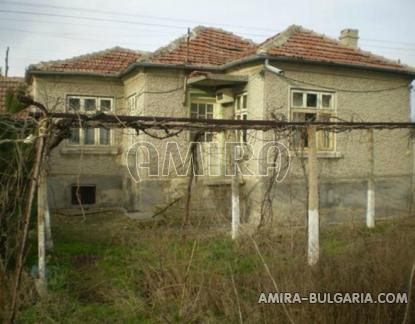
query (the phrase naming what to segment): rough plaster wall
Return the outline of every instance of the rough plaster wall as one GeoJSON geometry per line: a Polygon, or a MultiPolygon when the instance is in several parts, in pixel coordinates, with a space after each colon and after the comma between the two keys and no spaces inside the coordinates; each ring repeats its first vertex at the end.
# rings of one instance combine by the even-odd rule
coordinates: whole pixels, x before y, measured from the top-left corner
{"type": "MultiPolygon", "coordinates": [[[[389,88],[404,87],[386,92],[362,93],[336,92],[337,116],[343,120],[366,121],[392,121],[405,122],[409,121],[409,101],[408,80],[402,77],[381,73],[319,67],[294,64],[277,64],[284,72],[284,76],[328,87],[344,89],[353,89],[362,91],[389,88]]],[[[319,158],[320,202],[322,207],[333,207],[328,214],[331,221],[341,214],[341,209],[347,207],[361,210],[360,217],[364,217],[364,210],[366,202],[366,177],[369,165],[368,160],[367,131],[355,131],[336,135],[336,151],[341,154],[342,158],[319,158]]],[[[383,216],[404,213],[407,209],[410,192],[410,181],[408,176],[412,164],[407,130],[386,131],[375,131],[375,174],[377,181],[377,216],[383,216]]],[[[306,186],[301,169],[301,161],[307,163],[306,159],[294,158],[290,172],[284,183],[276,185],[275,204],[281,215],[289,215],[293,212],[282,203],[290,201],[291,209],[306,211],[306,190],[300,190],[306,186]]],[[[288,117],[290,88],[320,90],[315,86],[309,86],[299,83],[289,83],[282,78],[271,73],[266,72],[266,111],[283,111],[288,117]]]]}
{"type": "MultiPolygon", "coordinates": [[[[150,116],[188,117],[188,106],[184,102],[184,76],[183,72],[177,70],[149,69],[145,71],[145,86],[142,100],[143,106],[143,115],[150,116]]],[[[143,181],[139,184],[140,188],[139,210],[154,210],[158,206],[167,203],[176,197],[176,192],[178,188],[177,184],[187,180],[184,178],[175,179],[175,174],[171,173],[168,177],[163,177],[158,179],[154,177],[149,177],[145,172],[141,174],[143,181]]],[[[160,140],[147,135],[141,136],[141,140],[146,141],[154,145],[158,153],[158,162],[156,162],[157,156],[151,154],[150,159],[152,163],[152,171],[155,172],[157,167],[161,175],[167,144],[170,141],[177,141],[182,158],[185,159],[187,151],[188,137],[188,132],[183,132],[180,134],[170,139],[160,140]]],[[[159,136],[164,136],[167,134],[163,131],[159,131],[149,130],[149,133],[159,136]]],[[[178,155],[173,156],[177,166],[180,164],[178,155]]]]}
{"type": "MultiPolygon", "coordinates": [[[[136,156],[133,148],[135,143],[143,140],[143,134],[137,134],[135,130],[131,129],[123,129],[122,152],[123,164],[122,166],[124,171],[123,182],[123,191],[127,197],[127,209],[132,210],[139,210],[140,207],[138,203],[140,199],[140,184],[136,182],[128,172],[126,163],[128,163],[131,171],[134,176],[137,174],[133,172],[136,160],[136,156]]],[[[142,70],[130,75],[123,80],[124,85],[125,113],[128,115],[138,116],[143,115],[144,107],[144,93],[146,85],[145,80],[145,75],[142,70]],[[135,97],[136,103],[136,107],[131,110],[128,107],[128,99],[131,97],[135,97]]]]}
{"type": "MultiPolygon", "coordinates": [[[[65,149],[69,147],[66,140],[53,150],[49,164],[49,178],[59,179],[50,181],[51,189],[59,199],[54,200],[56,204],[51,207],[68,207],[68,193],[71,185],[78,182],[78,178],[74,179],[74,175],[80,175],[79,183],[97,184],[97,205],[107,205],[111,203],[123,202],[125,198],[118,183],[123,173],[123,161],[121,157],[121,130],[113,130],[113,154],[108,154],[104,148],[104,152],[98,152],[91,147],[83,149],[82,156],[79,152],[71,153],[65,153],[65,149]],[[110,175],[112,180],[104,180],[110,175]]],[[[68,77],[45,77],[35,77],[35,88],[33,92],[36,100],[45,103],[48,108],[56,112],[66,112],[65,102],[67,95],[109,96],[114,98],[114,107],[117,114],[125,113],[123,84],[118,80],[99,78],[66,76],[68,77]]]]}
{"type": "MultiPolygon", "coordinates": [[[[264,79],[262,71],[262,65],[255,65],[229,72],[234,75],[243,75],[248,76],[248,83],[243,87],[239,89],[242,92],[246,91],[248,95],[247,97],[248,101],[248,114],[247,118],[251,120],[254,119],[264,119],[264,109],[265,105],[264,101],[265,91],[264,79]]],[[[251,171],[256,172],[257,170],[257,164],[259,156],[259,151],[263,138],[263,132],[252,130],[248,130],[248,137],[249,143],[253,145],[252,158],[246,165],[251,171]]]]}
{"type": "MultiPolygon", "coordinates": [[[[243,75],[248,76],[248,82],[245,87],[241,88],[241,92],[246,91],[248,95],[248,119],[264,119],[265,99],[265,80],[262,65],[250,65],[229,72],[233,75],[243,75]]],[[[241,177],[244,183],[241,189],[242,199],[245,203],[242,209],[242,216],[244,220],[253,223],[258,223],[264,191],[264,185],[262,179],[250,176],[241,177]]],[[[264,133],[260,131],[248,130],[248,141],[252,146],[248,151],[248,157],[250,154],[250,161],[243,163],[242,170],[247,174],[258,174],[263,158],[260,153],[264,137],[264,133]]]]}
{"type": "MultiPolygon", "coordinates": [[[[46,101],[50,107],[54,101],[60,100],[60,104],[55,109],[56,112],[66,112],[65,101],[67,95],[109,96],[114,98],[115,113],[124,114],[124,96],[122,83],[118,81],[81,77],[53,77],[45,78],[37,79],[38,96],[37,100],[44,102],[46,101]]],[[[102,155],[90,154],[86,147],[83,153],[83,169],[89,174],[118,173],[120,162],[120,158],[119,154],[115,156],[104,154],[102,155]]],[[[68,147],[67,141],[63,141],[53,152],[51,166],[51,174],[68,174],[77,173],[79,168],[79,163],[75,162],[80,159],[79,154],[70,155],[62,152],[62,148],[68,147]]],[[[120,131],[113,131],[113,146],[119,148],[121,144],[120,131]]]]}
{"type": "MultiPolygon", "coordinates": [[[[145,102],[144,114],[150,116],[189,117],[188,105],[184,102],[185,98],[184,91],[184,76],[183,72],[176,70],[169,70],[149,69],[146,73],[146,92],[144,95],[144,104],[145,102]]],[[[145,136],[145,140],[153,144],[159,153],[159,172],[162,173],[162,162],[164,160],[167,142],[173,141],[178,143],[183,159],[185,158],[189,135],[187,131],[184,131],[177,136],[172,137],[171,139],[161,140],[155,139],[149,136],[145,136]]],[[[164,136],[167,134],[163,131],[158,131],[150,130],[149,132],[158,136],[164,136]]],[[[177,156],[174,161],[179,162],[177,156]]],[[[169,176],[173,177],[174,173],[169,176]]]]}
{"type": "MultiPolygon", "coordinates": [[[[386,92],[366,93],[358,93],[336,92],[337,108],[337,117],[345,120],[364,121],[393,121],[402,122],[409,121],[409,92],[407,87],[386,92]]],[[[282,64],[277,66],[282,69],[287,77],[328,87],[343,89],[353,89],[361,91],[389,88],[395,88],[399,86],[408,84],[406,78],[379,73],[318,67],[282,64]]],[[[367,137],[366,131],[355,131],[336,135],[337,149],[344,157],[339,159],[319,159],[322,177],[346,178],[359,178],[366,175],[368,166],[367,137]]],[[[411,163],[407,137],[408,130],[375,132],[375,173],[383,176],[400,175],[407,174],[411,163]]],[[[285,80],[267,71],[266,78],[266,112],[275,111],[277,107],[282,107],[281,111],[288,115],[290,88],[298,88],[318,90],[320,88],[301,84],[290,84],[285,80]]]]}

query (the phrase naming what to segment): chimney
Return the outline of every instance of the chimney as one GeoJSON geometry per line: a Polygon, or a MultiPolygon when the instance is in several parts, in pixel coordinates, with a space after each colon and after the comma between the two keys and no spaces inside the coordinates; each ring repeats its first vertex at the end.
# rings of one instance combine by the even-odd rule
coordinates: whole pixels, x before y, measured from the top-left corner
{"type": "Polygon", "coordinates": [[[342,44],[350,47],[357,48],[358,46],[358,40],[359,38],[357,29],[343,29],[341,32],[339,39],[342,44]]]}

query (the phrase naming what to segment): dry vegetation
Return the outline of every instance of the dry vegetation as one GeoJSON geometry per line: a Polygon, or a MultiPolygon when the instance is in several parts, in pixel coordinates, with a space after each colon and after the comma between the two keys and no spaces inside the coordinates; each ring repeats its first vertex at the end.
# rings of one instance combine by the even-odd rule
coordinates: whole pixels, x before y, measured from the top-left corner
{"type": "MultiPolygon", "coordinates": [[[[185,239],[181,239],[179,233],[180,226],[164,221],[141,223],[112,214],[88,215],[84,223],[82,217],[54,215],[55,249],[48,262],[49,298],[40,302],[30,293],[23,296],[17,319],[19,323],[135,323],[139,322],[196,323],[204,322],[289,323],[288,315],[296,323],[401,323],[406,305],[318,305],[302,304],[288,305],[286,310],[280,305],[261,305],[257,304],[260,291],[275,291],[272,279],[267,273],[251,238],[244,236],[236,243],[229,239],[228,227],[191,226],[185,239]]],[[[322,228],[322,258],[318,267],[311,269],[307,266],[305,251],[305,229],[299,228],[295,231],[264,231],[253,237],[280,291],[291,292],[328,291],[407,292],[410,270],[414,260],[415,232],[415,219],[396,219],[378,225],[376,229],[371,231],[359,225],[338,225],[322,228]]],[[[36,264],[36,242],[32,240],[27,265],[36,264]]],[[[28,267],[28,272],[35,273],[35,268],[28,267]]]]}

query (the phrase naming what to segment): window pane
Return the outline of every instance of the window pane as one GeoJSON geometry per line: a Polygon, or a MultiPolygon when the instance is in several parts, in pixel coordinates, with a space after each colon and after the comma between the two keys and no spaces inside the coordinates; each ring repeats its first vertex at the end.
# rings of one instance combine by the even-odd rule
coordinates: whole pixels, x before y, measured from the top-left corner
{"type": "Polygon", "coordinates": [[[322,107],[325,108],[331,108],[332,106],[332,95],[328,94],[323,94],[322,97],[322,107]]]}
{"type": "Polygon", "coordinates": [[[329,114],[319,114],[318,119],[320,121],[325,122],[329,122],[330,120],[331,115],[329,114]]]}
{"type": "Polygon", "coordinates": [[[199,118],[206,118],[206,105],[204,104],[199,104],[198,107],[199,118]]]}
{"type": "MultiPolygon", "coordinates": [[[[247,143],[248,142],[247,137],[247,130],[242,130],[242,139],[243,143],[247,143]]],[[[242,119],[245,120],[247,120],[247,115],[246,113],[242,115],[242,119]]]]}
{"type": "Polygon", "coordinates": [[[313,122],[316,121],[317,117],[316,119],[317,115],[314,113],[306,113],[305,116],[305,121],[309,122],[313,122]]]}
{"type": "Polygon", "coordinates": [[[307,107],[317,107],[317,94],[307,94],[307,107]]]}
{"type": "Polygon", "coordinates": [[[303,93],[298,92],[294,92],[293,95],[293,106],[300,107],[304,106],[303,105],[303,93]]]}
{"type": "Polygon", "coordinates": [[[84,101],[84,105],[85,111],[92,111],[96,110],[96,100],[94,99],[85,99],[84,101]]]}
{"type": "Polygon", "coordinates": [[[248,143],[247,134],[247,130],[242,130],[242,142],[244,143],[248,143]]]}
{"type": "Polygon", "coordinates": [[[331,136],[332,136],[330,132],[326,130],[322,130],[324,131],[321,131],[320,141],[319,145],[319,149],[328,150],[332,149],[331,148],[331,136]]]}
{"type": "Polygon", "coordinates": [[[207,104],[206,108],[207,106],[207,113],[213,113],[213,105],[211,104],[207,104]]]}
{"type": "Polygon", "coordinates": [[[75,128],[71,129],[71,135],[69,139],[69,143],[74,144],[79,144],[80,142],[79,129],[75,128]]]}
{"type": "MultiPolygon", "coordinates": [[[[324,131],[319,131],[319,139],[318,148],[322,150],[330,150],[334,147],[332,147],[333,143],[332,138],[333,134],[326,130],[322,130],[324,131]]],[[[319,114],[318,119],[319,121],[326,122],[330,121],[331,114],[319,114]]]]}
{"type": "Polygon", "coordinates": [[[293,113],[293,121],[298,122],[304,122],[305,120],[305,113],[293,113]]]}
{"type": "Polygon", "coordinates": [[[135,102],[134,97],[129,97],[128,100],[128,107],[130,111],[133,111],[135,108],[135,102]]]}
{"type": "Polygon", "coordinates": [[[99,144],[102,145],[109,145],[110,143],[110,132],[109,130],[104,128],[100,128],[99,131],[99,144]]]}
{"type": "Polygon", "coordinates": [[[89,145],[93,145],[95,142],[95,137],[94,139],[95,131],[93,128],[88,128],[84,130],[84,144],[89,145]]]}
{"type": "Polygon", "coordinates": [[[198,115],[197,112],[198,112],[197,105],[197,104],[192,103],[190,109],[190,118],[194,118],[196,119],[198,115]]]}
{"type": "MultiPolygon", "coordinates": [[[[111,109],[111,100],[107,99],[101,99],[100,102],[100,110],[106,112],[106,111],[110,111],[111,109]]],[[[135,106],[131,107],[134,108],[134,107],[135,106]]]]}
{"type": "Polygon", "coordinates": [[[243,95],[242,100],[242,107],[243,109],[247,109],[247,95],[243,95]]]}
{"type": "Polygon", "coordinates": [[[199,104],[199,114],[205,114],[206,110],[206,105],[204,104],[199,104]]]}
{"type": "Polygon", "coordinates": [[[208,132],[206,133],[205,134],[205,142],[212,142],[213,138],[213,133],[209,132],[208,132]]]}
{"type": "Polygon", "coordinates": [[[80,99],[78,98],[69,98],[68,101],[68,109],[74,111],[79,111],[80,109],[80,99]]]}
{"type": "Polygon", "coordinates": [[[236,109],[239,110],[240,110],[241,106],[241,98],[239,95],[236,99],[236,109]]]}
{"type": "MultiPolygon", "coordinates": [[[[293,139],[292,137],[294,147],[300,148],[303,147],[308,147],[308,139],[307,130],[305,129],[299,129],[294,132],[293,139]]],[[[316,114],[314,113],[293,113],[293,121],[302,122],[309,122],[316,121],[316,114]]]]}

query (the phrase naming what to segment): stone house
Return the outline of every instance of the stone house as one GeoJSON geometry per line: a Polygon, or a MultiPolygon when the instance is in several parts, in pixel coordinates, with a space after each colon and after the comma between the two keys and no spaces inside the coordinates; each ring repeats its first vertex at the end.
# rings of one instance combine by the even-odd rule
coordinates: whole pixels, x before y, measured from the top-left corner
{"type": "MultiPolygon", "coordinates": [[[[27,80],[31,85],[35,99],[45,103],[52,111],[157,116],[251,119],[323,120],[385,121],[410,122],[410,84],[415,77],[415,70],[398,62],[386,59],[358,48],[358,31],[351,29],[342,30],[338,41],[298,26],[292,26],[259,44],[222,30],[198,26],[191,33],[152,53],[116,48],[69,59],[31,65],[27,71],[27,80]]],[[[155,139],[147,134],[136,134],[133,130],[74,129],[71,138],[65,141],[55,150],[51,159],[48,181],[51,208],[71,208],[78,204],[73,194],[79,184],[84,206],[122,206],[129,210],[151,210],[172,200],[184,190],[186,179],[171,174],[167,177],[144,176],[138,184],[133,181],[127,169],[129,148],[135,141],[150,141],[162,152],[166,152],[166,142],[155,139]]],[[[366,200],[366,177],[368,170],[368,156],[365,131],[346,133],[318,132],[318,148],[321,206],[332,210],[330,217],[334,217],[342,210],[364,208],[366,200]]],[[[409,175],[413,167],[413,152],[408,144],[409,132],[405,130],[375,132],[375,171],[379,193],[377,205],[380,214],[406,214],[409,209],[408,202],[412,196],[412,181],[409,175]]],[[[303,158],[294,155],[292,166],[285,181],[276,185],[272,192],[276,209],[283,215],[303,214],[302,209],[306,201],[306,185],[302,171],[303,158]]],[[[220,144],[208,154],[209,165],[216,170],[215,177],[204,177],[200,183],[213,192],[219,187],[229,190],[229,180],[222,176],[226,159],[222,144],[225,134],[203,134],[203,145],[212,141],[220,144]]],[[[257,219],[266,184],[263,178],[247,177],[242,180],[242,194],[247,197],[244,211],[247,218],[257,219]]],[[[244,130],[236,134],[238,141],[251,144],[254,153],[272,134],[244,130]]],[[[186,151],[191,134],[183,132],[173,139],[179,143],[179,150],[186,151]]],[[[299,138],[306,155],[307,137],[293,134],[299,138]]],[[[157,163],[150,163],[149,173],[161,169],[157,163]]],[[[289,145],[292,152],[298,149],[289,145]]]]}

